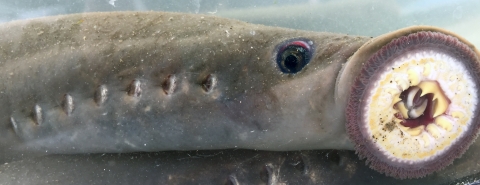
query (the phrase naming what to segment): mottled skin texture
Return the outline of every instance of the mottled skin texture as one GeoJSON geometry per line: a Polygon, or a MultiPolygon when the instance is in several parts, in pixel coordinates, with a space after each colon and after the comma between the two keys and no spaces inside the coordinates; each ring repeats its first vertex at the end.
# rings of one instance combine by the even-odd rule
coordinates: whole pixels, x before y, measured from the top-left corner
{"type": "Polygon", "coordinates": [[[342,66],[353,53],[370,38],[327,33],[317,33],[269,27],[214,17],[152,12],[146,13],[124,12],[83,14],[45,18],[7,23],[0,28],[1,102],[0,119],[2,124],[0,146],[2,160],[29,155],[56,153],[117,152],[241,148],[268,150],[291,150],[332,148],[341,149],[353,149],[345,131],[344,105],[334,97],[336,78],[342,66]],[[276,46],[283,41],[292,38],[306,38],[311,40],[316,48],[311,61],[302,71],[294,75],[281,74],[273,58],[276,46]],[[177,87],[172,95],[168,96],[162,91],[162,84],[167,76],[175,73],[178,80],[177,87]],[[108,98],[104,105],[98,106],[93,98],[96,88],[104,84],[108,89],[108,98]],[[69,117],[62,111],[61,102],[65,93],[72,95],[75,108],[69,117]],[[212,92],[206,93],[201,84],[209,74],[214,74],[219,82],[212,92]],[[140,97],[127,96],[128,85],[135,79],[140,80],[142,92],[140,97]],[[35,125],[33,110],[36,104],[41,107],[43,120],[40,125],[35,125]],[[16,135],[11,122],[13,117],[18,126],[16,135]]]}
{"type": "MultiPolygon", "coordinates": [[[[183,14],[123,12],[68,15],[7,23],[0,27],[0,125],[0,162],[11,162],[1,166],[2,176],[11,179],[25,179],[25,183],[38,181],[24,176],[20,167],[33,165],[48,166],[54,160],[63,165],[79,164],[73,173],[82,177],[91,169],[103,169],[117,159],[108,155],[108,164],[103,160],[97,161],[100,165],[88,166],[89,156],[51,156],[27,159],[26,157],[50,154],[109,153],[176,150],[200,150],[238,148],[268,150],[344,149],[351,150],[353,146],[345,131],[345,108],[351,83],[362,64],[358,58],[349,59],[362,45],[366,43],[358,56],[367,57],[390,40],[413,31],[425,30],[444,31],[435,28],[423,27],[409,28],[380,37],[369,43],[370,38],[327,33],[317,33],[269,27],[214,17],[183,14]],[[274,58],[276,45],[293,38],[311,39],[315,48],[311,62],[299,74],[291,75],[280,73],[274,58]],[[99,106],[94,100],[95,90],[102,84],[108,89],[106,102],[99,106]],[[162,88],[167,76],[176,75],[176,88],[171,95],[166,95],[162,88]],[[62,99],[67,92],[73,98],[74,108],[69,116],[62,109],[62,99]],[[129,86],[133,80],[139,80],[142,91],[139,97],[128,96],[129,86]],[[205,92],[203,84],[208,75],[214,75],[218,81],[211,92],[205,92]],[[39,122],[34,115],[34,105],[40,105],[43,119],[39,122]],[[32,164],[36,160],[45,162],[32,164]]],[[[289,182],[307,184],[328,184],[357,181],[352,176],[370,177],[363,169],[367,166],[355,167],[360,163],[352,153],[345,154],[343,163],[336,160],[340,168],[332,167],[337,178],[329,179],[328,162],[311,152],[304,153],[248,152],[246,156],[234,150],[224,158],[214,152],[215,158],[191,163],[177,163],[178,157],[189,153],[163,153],[170,157],[162,161],[173,167],[157,171],[179,178],[171,180],[170,176],[157,176],[164,179],[153,182],[156,178],[146,178],[145,183],[166,182],[185,184],[200,182],[232,182],[226,171],[236,176],[239,182],[271,184],[289,182]],[[189,178],[205,169],[183,172],[192,165],[196,168],[205,164],[213,170],[200,175],[209,179],[189,178]],[[270,173],[257,180],[258,171],[269,165],[279,173],[270,173]],[[300,161],[303,165],[316,167],[299,169],[295,164],[300,161]],[[255,159],[255,164],[247,164],[250,159],[255,159]],[[252,170],[254,175],[244,172],[252,170]]],[[[52,164],[46,174],[34,173],[32,177],[60,179],[67,169],[52,164]]],[[[156,171],[154,167],[143,167],[143,162],[152,163],[150,159],[128,163],[128,157],[117,160],[122,164],[141,168],[135,172],[156,171]]],[[[118,176],[106,177],[94,172],[96,176],[88,178],[98,183],[119,180],[118,176]]],[[[464,161],[440,174],[443,179],[449,180],[460,176],[448,176],[454,168],[466,169],[464,161]]],[[[122,168],[114,173],[121,176],[126,171],[122,168]]],[[[143,181],[137,178],[128,178],[134,183],[143,181]]],[[[130,154],[136,157],[144,155],[130,154]]]]}
{"type": "Polygon", "coordinates": [[[312,151],[292,151],[284,152],[241,150],[230,150],[166,152],[115,154],[86,154],[64,155],[51,155],[11,162],[7,164],[0,165],[0,181],[1,185],[32,184],[127,184],[179,184],[183,185],[214,184],[240,185],[249,184],[274,185],[281,184],[315,185],[358,184],[381,185],[387,184],[400,185],[451,184],[473,182],[473,180],[457,180],[466,176],[478,177],[479,166],[477,166],[479,142],[460,159],[455,161],[453,165],[441,171],[420,179],[407,179],[401,180],[386,176],[371,169],[363,163],[353,151],[324,150],[312,151]]]}

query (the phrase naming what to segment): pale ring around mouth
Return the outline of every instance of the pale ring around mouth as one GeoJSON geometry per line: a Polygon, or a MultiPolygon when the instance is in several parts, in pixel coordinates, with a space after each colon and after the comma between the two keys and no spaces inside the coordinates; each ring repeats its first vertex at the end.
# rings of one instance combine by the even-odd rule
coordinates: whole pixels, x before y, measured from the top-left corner
{"type": "Polygon", "coordinates": [[[347,108],[347,132],[356,145],[356,149],[361,158],[365,158],[372,168],[387,175],[399,178],[418,178],[439,170],[450,164],[466,150],[476,137],[480,126],[478,105],[480,71],[478,55],[474,49],[450,34],[439,31],[419,31],[406,34],[395,38],[375,52],[367,61],[354,61],[364,62],[362,68],[354,82],[347,108]]]}

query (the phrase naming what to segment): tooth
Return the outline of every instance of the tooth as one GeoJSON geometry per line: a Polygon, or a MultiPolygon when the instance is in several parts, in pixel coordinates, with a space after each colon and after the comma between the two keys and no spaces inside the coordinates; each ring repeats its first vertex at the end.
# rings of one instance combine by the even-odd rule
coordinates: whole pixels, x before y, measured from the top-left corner
{"type": "Polygon", "coordinates": [[[432,93],[433,95],[433,100],[437,100],[436,101],[434,108],[434,112],[433,117],[437,117],[438,115],[442,114],[447,110],[448,106],[448,100],[443,93],[443,91],[441,90],[436,82],[428,81],[423,81],[417,86],[422,89],[422,92],[420,96],[424,96],[425,94],[432,93]]]}
{"type": "Polygon", "coordinates": [[[400,94],[401,92],[399,89],[391,86],[387,87],[385,89],[386,92],[392,95],[400,94]]]}
{"type": "Polygon", "coordinates": [[[400,94],[396,94],[395,96],[394,94],[393,100],[393,104],[395,104],[403,100],[400,98],[400,94]]]}
{"type": "Polygon", "coordinates": [[[409,109],[413,107],[413,101],[415,97],[415,96],[420,89],[417,87],[413,87],[408,93],[407,97],[406,106],[409,109]]]}
{"type": "Polygon", "coordinates": [[[423,74],[424,76],[428,76],[429,75],[431,71],[432,65],[431,63],[426,63],[424,69],[423,74]]]}
{"type": "Polygon", "coordinates": [[[409,113],[409,117],[412,118],[417,118],[421,116],[424,112],[426,109],[428,102],[427,100],[424,100],[421,105],[417,107],[410,110],[409,113]]]}
{"type": "Polygon", "coordinates": [[[417,86],[422,89],[422,92],[420,96],[424,96],[426,94],[430,93],[434,93],[437,89],[436,84],[434,84],[435,82],[428,81],[424,81],[417,86]]]}
{"type": "Polygon", "coordinates": [[[430,139],[428,135],[427,134],[423,134],[422,138],[423,138],[425,145],[425,146],[429,146],[430,144],[430,139]]]}
{"type": "Polygon", "coordinates": [[[450,74],[449,80],[452,82],[458,82],[463,80],[461,75],[457,74],[452,74],[451,76],[450,74]]]}
{"type": "Polygon", "coordinates": [[[440,98],[438,100],[437,98],[437,103],[435,104],[433,117],[436,117],[444,113],[448,107],[448,103],[446,99],[440,98]]]}
{"type": "Polygon", "coordinates": [[[408,89],[409,85],[409,83],[403,78],[399,78],[398,76],[395,80],[395,82],[396,82],[399,87],[400,85],[401,90],[403,91],[407,89],[408,89]]]}
{"type": "Polygon", "coordinates": [[[415,128],[410,128],[406,130],[409,134],[413,136],[417,136],[421,134],[425,127],[424,125],[420,125],[422,126],[413,127],[415,128]]]}
{"type": "Polygon", "coordinates": [[[465,116],[464,115],[462,112],[458,111],[452,111],[451,114],[452,117],[455,118],[461,119],[465,116]]]}
{"type": "Polygon", "coordinates": [[[426,129],[433,137],[438,138],[441,136],[440,130],[439,130],[438,126],[434,125],[436,124],[431,124],[431,123],[427,125],[426,129]]]}
{"type": "Polygon", "coordinates": [[[450,121],[447,117],[443,116],[438,116],[440,117],[435,118],[435,123],[447,131],[451,131],[453,126],[451,120],[450,121]]]}
{"type": "MultiPolygon", "coordinates": [[[[404,120],[400,119],[399,119],[394,116],[393,119],[394,122],[396,123],[400,123],[404,120]]],[[[400,126],[401,126],[401,125],[400,124],[400,126]]]]}
{"type": "Polygon", "coordinates": [[[408,78],[411,84],[409,85],[414,86],[415,86],[419,84],[420,83],[420,79],[418,74],[417,71],[413,69],[409,69],[407,72],[408,74],[408,78]]]}
{"type": "Polygon", "coordinates": [[[456,91],[457,89],[457,93],[458,92],[464,91],[464,86],[462,85],[458,85],[456,91]]]}
{"type": "Polygon", "coordinates": [[[408,113],[408,111],[403,102],[398,102],[396,105],[396,106],[400,112],[403,118],[403,119],[407,119],[409,118],[408,113]]]}

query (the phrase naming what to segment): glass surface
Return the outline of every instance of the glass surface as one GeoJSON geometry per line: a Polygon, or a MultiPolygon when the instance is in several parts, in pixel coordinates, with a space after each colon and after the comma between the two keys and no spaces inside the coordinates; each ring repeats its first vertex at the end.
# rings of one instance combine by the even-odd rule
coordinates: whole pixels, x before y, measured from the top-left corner
{"type": "MultiPolygon", "coordinates": [[[[326,179],[314,181],[320,184],[423,184],[478,183],[480,166],[480,161],[477,156],[480,151],[480,144],[477,140],[467,151],[462,158],[455,160],[454,164],[438,173],[420,179],[406,180],[399,180],[384,176],[370,169],[351,151],[336,151],[338,150],[273,152],[243,150],[172,152],[125,154],[54,155],[20,161],[9,161],[0,168],[0,184],[16,184],[20,178],[28,179],[22,183],[43,184],[151,184],[169,181],[164,178],[177,179],[171,184],[195,184],[200,183],[209,184],[209,180],[234,184],[238,181],[253,178],[268,178],[269,169],[257,167],[280,160],[288,160],[284,169],[292,170],[291,176],[285,175],[282,180],[288,184],[299,184],[293,177],[306,178],[294,171],[298,166],[295,159],[309,156],[316,161],[310,164],[324,165],[315,167],[321,173],[315,178],[326,179]],[[232,176],[231,171],[237,171],[236,176],[232,176]]],[[[165,11],[212,15],[240,20],[252,23],[303,30],[322,32],[330,32],[373,37],[402,28],[415,25],[432,25],[452,31],[465,38],[476,46],[480,46],[480,1],[472,0],[460,0],[456,1],[444,0],[365,0],[361,1],[351,0],[269,0],[265,1],[249,0],[78,0],[22,0],[18,1],[0,0],[0,22],[29,19],[47,16],[91,12],[112,11],[165,11]]]]}
{"type": "Polygon", "coordinates": [[[208,14],[237,19],[253,23],[306,30],[332,32],[366,36],[375,36],[404,27],[415,25],[429,25],[441,27],[459,34],[476,45],[480,42],[480,38],[476,32],[476,24],[471,24],[478,20],[480,3],[472,0],[462,0],[456,1],[442,0],[438,1],[428,0],[417,1],[413,0],[402,1],[398,0],[377,1],[373,0],[356,1],[352,0],[282,0],[260,1],[251,0],[241,1],[215,0],[140,0],[124,1],[108,0],[100,1],[96,0],[70,1],[44,0],[36,1],[1,1],[0,22],[46,16],[88,12],[111,11],[164,11],[181,12],[197,14],[208,14]]]}

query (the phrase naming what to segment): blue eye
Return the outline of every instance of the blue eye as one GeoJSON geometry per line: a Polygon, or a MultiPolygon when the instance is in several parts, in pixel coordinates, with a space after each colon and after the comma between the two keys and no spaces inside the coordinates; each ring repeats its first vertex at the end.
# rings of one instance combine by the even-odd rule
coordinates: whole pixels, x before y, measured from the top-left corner
{"type": "Polygon", "coordinates": [[[280,44],[277,48],[276,62],[282,72],[292,74],[296,73],[302,70],[309,62],[311,58],[312,54],[312,41],[304,39],[296,39],[292,40],[288,40],[280,44]]]}

